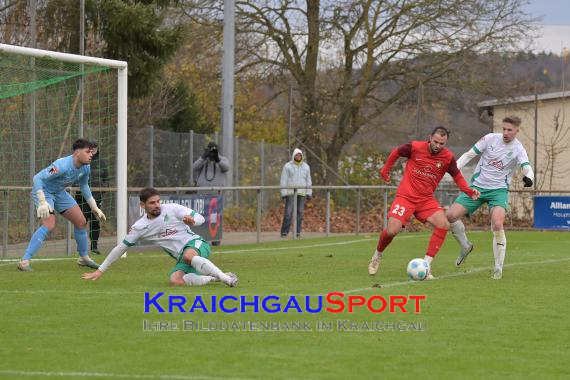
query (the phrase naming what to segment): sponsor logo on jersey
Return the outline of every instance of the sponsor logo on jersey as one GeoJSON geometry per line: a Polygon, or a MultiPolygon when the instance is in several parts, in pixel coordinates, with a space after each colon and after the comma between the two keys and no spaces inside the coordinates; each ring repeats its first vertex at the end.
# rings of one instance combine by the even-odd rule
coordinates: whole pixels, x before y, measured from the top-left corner
{"type": "Polygon", "coordinates": [[[57,174],[59,172],[57,168],[56,167],[52,165],[49,170],[48,173],[50,175],[57,174]]]}
{"type": "Polygon", "coordinates": [[[427,167],[423,168],[415,168],[413,171],[414,173],[419,175],[424,176],[435,179],[437,179],[437,177],[435,174],[431,173],[431,168],[427,167]]]}
{"type": "Polygon", "coordinates": [[[504,169],[504,165],[502,161],[498,159],[497,160],[493,160],[489,161],[489,165],[494,167],[500,170],[502,170],[504,169]]]}
{"type": "Polygon", "coordinates": [[[164,232],[158,234],[160,238],[164,238],[169,236],[174,235],[178,232],[176,228],[172,229],[167,228],[164,232]]]}

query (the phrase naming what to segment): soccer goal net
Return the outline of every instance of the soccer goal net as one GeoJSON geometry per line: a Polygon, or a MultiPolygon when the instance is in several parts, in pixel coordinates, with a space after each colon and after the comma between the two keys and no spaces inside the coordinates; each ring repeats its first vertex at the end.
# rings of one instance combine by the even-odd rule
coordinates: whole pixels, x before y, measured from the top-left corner
{"type": "MultiPolygon", "coordinates": [[[[80,137],[96,140],[99,145],[99,164],[92,163],[91,190],[101,201],[101,207],[109,221],[100,227],[99,248],[103,250],[114,244],[126,234],[126,146],[127,66],[125,62],[59,53],[0,44],[0,232],[0,257],[14,257],[22,255],[33,232],[40,225],[30,196],[33,176],[58,158],[72,154],[72,143],[80,137]]],[[[56,214],[57,224],[37,257],[71,255],[76,253],[72,227],[62,216],[56,214]]],[[[74,195],[78,189],[73,187],[68,190],[74,195]]]]}

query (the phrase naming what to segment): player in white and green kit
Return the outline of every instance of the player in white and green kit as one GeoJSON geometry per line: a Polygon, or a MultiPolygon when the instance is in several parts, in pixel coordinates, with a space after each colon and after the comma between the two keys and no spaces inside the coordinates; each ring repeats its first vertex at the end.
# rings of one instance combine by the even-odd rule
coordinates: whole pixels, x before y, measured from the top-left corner
{"type": "Polygon", "coordinates": [[[488,203],[491,210],[491,222],[493,234],[493,248],[495,263],[492,279],[501,279],[506,249],[506,238],[503,225],[508,204],[508,190],[513,173],[518,167],[522,168],[524,186],[529,187],[533,186],[534,175],[526,150],[516,137],[521,121],[517,116],[510,116],[502,120],[503,133],[491,133],[484,136],[467,152],[462,155],[457,161],[457,165],[460,170],[472,159],[479,155],[481,156],[471,180],[472,187],[480,191],[481,196],[475,201],[461,193],[447,212],[451,232],[462,248],[455,266],[459,266],[466,260],[467,256],[473,249],[473,245],[468,239],[465,233],[465,227],[461,220],[464,215],[472,215],[483,203],[488,203]]]}
{"type": "Polygon", "coordinates": [[[196,286],[219,280],[232,287],[236,286],[238,282],[237,276],[232,273],[224,273],[209,260],[210,252],[210,246],[202,237],[192,232],[189,226],[200,225],[205,221],[204,217],[193,210],[178,204],[161,204],[158,191],[153,188],[144,188],[139,195],[141,205],[145,210],[146,214],[133,224],[129,232],[122,242],[112,250],[96,272],[83,274],[83,279],[90,280],[96,280],[130,247],[141,241],[155,244],[159,246],[177,262],[170,272],[170,285],[196,286]]]}

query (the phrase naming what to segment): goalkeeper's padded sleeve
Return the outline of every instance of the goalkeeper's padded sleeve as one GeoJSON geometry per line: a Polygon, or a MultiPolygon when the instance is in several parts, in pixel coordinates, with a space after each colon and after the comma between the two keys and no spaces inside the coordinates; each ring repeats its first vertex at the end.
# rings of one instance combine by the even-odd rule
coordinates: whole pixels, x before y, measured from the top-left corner
{"type": "Polygon", "coordinates": [[[79,182],[80,190],[82,194],[83,198],[87,200],[93,197],[92,193],[89,186],[89,176],[83,176],[80,180],[79,182]]]}

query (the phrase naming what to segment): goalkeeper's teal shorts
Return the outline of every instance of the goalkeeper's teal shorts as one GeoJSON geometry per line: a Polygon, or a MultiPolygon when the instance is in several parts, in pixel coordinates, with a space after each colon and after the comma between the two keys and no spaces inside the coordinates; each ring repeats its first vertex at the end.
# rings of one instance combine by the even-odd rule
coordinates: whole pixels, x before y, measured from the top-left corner
{"type": "MultiPolygon", "coordinates": [[[[207,258],[211,255],[211,248],[209,244],[204,240],[200,238],[192,240],[186,243],[182,251],[183,253],[187,248],[191,248],[196,251],[197,251],[200,257],[207,258]]],[[[194,268],[188,264],[183,261],[183,254],[180,254],[176,265],[170,270],[169,276],[171,276],[174,272],[178,271],[182,271],[187,274],[188,273],[194,273],[199,275],[203,275],[194,268]]]]}
{"type": "MultiPolygon", "coordinates": [[[[65,190],[55,193],[53,193],[43,190],[45,195],[46,200],[50,207],[59,213],[61,213],[77,205],[77,203],[73,197],[65,190]]],[[[37,209],[39,202],[36,194],[32,191],[32,196],[34,203],[37,209]]]]}

